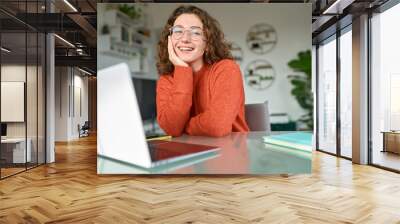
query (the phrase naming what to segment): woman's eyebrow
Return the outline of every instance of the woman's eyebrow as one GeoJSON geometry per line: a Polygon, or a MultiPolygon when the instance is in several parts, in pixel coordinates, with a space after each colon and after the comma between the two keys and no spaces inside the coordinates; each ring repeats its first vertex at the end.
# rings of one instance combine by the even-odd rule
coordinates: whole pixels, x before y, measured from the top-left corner
{"type": "MultiPolygon", "coordinates": [[[[194,28],[203,29],[201,27],[197,26],[191,26],[189,27],[193,29],[194,28]]],[[[180,25],[175,25],[172,27],[177,27],[186,28],[184,26],[180,25]]]]}

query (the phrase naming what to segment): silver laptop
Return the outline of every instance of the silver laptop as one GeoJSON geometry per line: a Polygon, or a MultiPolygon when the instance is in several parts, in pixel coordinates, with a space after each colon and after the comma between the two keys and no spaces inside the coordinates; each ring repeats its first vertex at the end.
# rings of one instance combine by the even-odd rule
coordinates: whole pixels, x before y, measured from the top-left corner
{"type": "Polygon", "coordinates": [[[163,164],[170,163],[184,159],[218,151],[219,147],[166,141],[151,141],[147,142],[146,139],[139,108],[136,97],[134,87],[128,66],[123,63],[98,71],[97,79],[97,111],[98,115],[97,120],[98,129],[97,134],[97,152],[100,156],[147,168],[154,167],[163,164]]]}

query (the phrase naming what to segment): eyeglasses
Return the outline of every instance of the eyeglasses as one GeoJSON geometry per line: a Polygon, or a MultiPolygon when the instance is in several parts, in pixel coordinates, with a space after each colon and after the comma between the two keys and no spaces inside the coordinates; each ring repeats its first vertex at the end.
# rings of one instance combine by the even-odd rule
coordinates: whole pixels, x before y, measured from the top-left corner
{"type": "Polygon", "coordinates": [[[190,31],[189,34],[190,32],[191,39],[196,41],[199,40],[204,40],[204,37],[203,32],[201,28],[193,27],[192,27],[188,29],[184,29],[183,27],[179,26],[175,26],[168,29],[170,30],[170,34],[174,39],[178,40],[182,38],[185,32],[186,31],[190,31]]]}

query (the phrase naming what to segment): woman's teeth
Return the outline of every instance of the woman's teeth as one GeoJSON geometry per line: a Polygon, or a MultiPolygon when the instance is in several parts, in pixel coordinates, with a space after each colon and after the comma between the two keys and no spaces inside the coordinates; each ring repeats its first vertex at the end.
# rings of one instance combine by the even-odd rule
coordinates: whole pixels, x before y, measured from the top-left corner
{"type": "Polygon", "coordinates": [[[179,47],[177,48],[181,51],[191,51],[195,48],[185,47],[179,47]]]}

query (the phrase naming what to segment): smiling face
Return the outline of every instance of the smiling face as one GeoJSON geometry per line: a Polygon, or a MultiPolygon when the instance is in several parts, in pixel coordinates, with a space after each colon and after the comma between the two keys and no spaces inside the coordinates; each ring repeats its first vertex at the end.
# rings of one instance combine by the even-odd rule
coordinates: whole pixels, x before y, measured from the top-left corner
{"type": "Polygon", "coordinates": [[[173,26],[179,28],[179,32],[183,32],[179,39],[171,38],[174,49],[178,57],[182,59],[185,62],[189,64],[194,65],[197,67],[203,65],[203,56],[205,49],[206,45],[206,41],[204,39],[204,35],[200,38],[198,37],[199,33],[195,31],[203,31],[203,25],[200,19],[196,15],[192,14],[183,14],[176,18],[173,26]],[[193,36],[197,34],[197,37],[193,36]]]}

